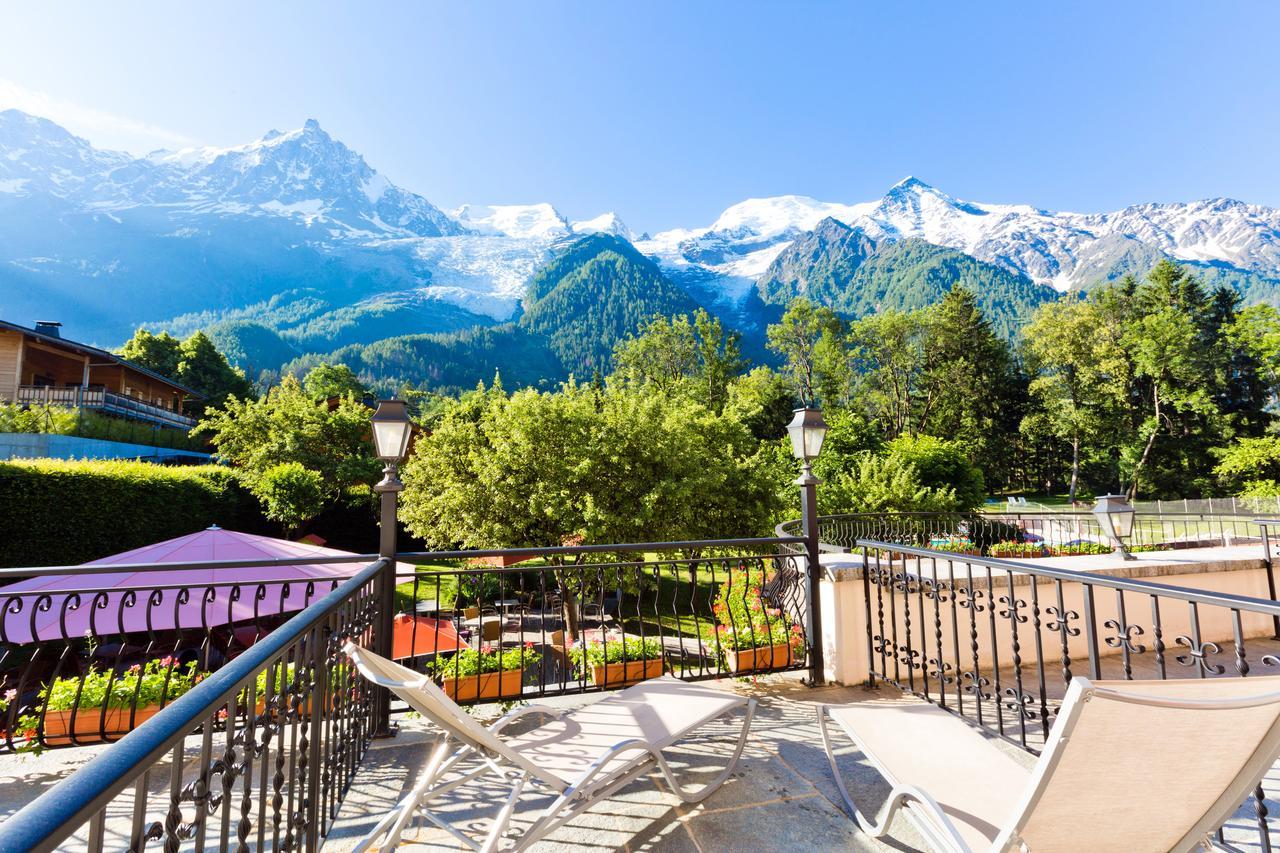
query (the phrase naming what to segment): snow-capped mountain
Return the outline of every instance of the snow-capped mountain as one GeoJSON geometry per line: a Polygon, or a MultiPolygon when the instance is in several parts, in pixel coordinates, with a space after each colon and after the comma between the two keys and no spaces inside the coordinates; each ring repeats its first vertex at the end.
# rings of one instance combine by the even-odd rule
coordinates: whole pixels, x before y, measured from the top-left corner
{"type": "Polygon", "coordinates": [[[1113,261],[1133,251],[1162,254],[1180,260],[1218,263],[1270,278],[1280,276],[1280,210],[1224,199],[1178,204],[1146,204],[1104,214],[1054,213],[1029,206],[976,203],[956,199],[915,178],[906,178],[876,201],[851,204],[824,202],[800,196],[751,199],[728,208],[710,227],[662,232],[638,245],[678,274],[691,266],[708,268],[730,279],[757,278],[787,245],[827,216],[861,229],[876,240],[915,237],[971,255],[1062,290],[1086,286],[1103,277],[1113,261]]]}
{"type": "Polygon", "coordinates": [[[245,145],[154,153],[142,158],[96,148],[50,121],[10,110],[0,113],[0,318],[31,322],[37,315],[68,321],[104,343],[116,343],[140,324],[182,318],[176,327],[227,319],[270,323],[274,329],[361,327],[363,306],[376,305],[384,312],[414,305],[414,319],[430,315],[430,306],[447,304],[448,329],[457,329],[469,311],[480,322],[504,322],[517,314],[530,277],[566,243],[594,233],[627,239],[700,303],[738,317],[773,261],[827,218],[860,230],[878,244],[915,238],[960,252],[1060,290],[1084,287],[1126,271],[1140,272],[1162,255],[1198,264],[1220,276],[1254,276],[1249,297],[1280,300],[1280,210],[1223,198],[1179,204],[1146,204],[1098,214],[1062,213],[1021,205],[961,201],[912,177],[898,183],[879,199],[854,203],[826,202],[794,195],[744,200],[725,209],[710,225],[635,236],[615,212],[573,222],[551,204],[464,205],[446,213],[419,195],[392,183],[313,120],[290,132],[273,131],[245,145]]]}

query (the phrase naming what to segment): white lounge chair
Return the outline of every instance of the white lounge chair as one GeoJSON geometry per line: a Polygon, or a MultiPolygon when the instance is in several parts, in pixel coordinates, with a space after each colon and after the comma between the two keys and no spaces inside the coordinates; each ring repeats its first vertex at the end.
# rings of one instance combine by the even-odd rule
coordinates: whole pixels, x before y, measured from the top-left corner
{"type": "Polygon", "coordinates": [[[1033,768],[1027,768],[955,715],[925,702],[862,702],[841,706],[821,705],[818,714],[824,744],[840,794],[861,828],[874,837],[883,836],[901,809],[935,848],[942,851],[1183,851],[1214,847],[1213,833],[1236,812],[1280,755],[1280,677],[1094,682],[1077,676],[1071,683],[1044,750],[1033,768]],[[873,822],[858,810],[841,778],[832,749],[827,720],[837,723],[893,788],[873,822]]]}
{"type": "Polygon", "coordinates": [[[510,849],[521,850],[539,840],[630,781],[658,767],[674,793],[687,803],[703,800],[727,779],[743,751],[755,709],[755,700],[666,677],[648,680],[573,712],[535,704],[517,708],[486,728],[473,719],[428,678],[349,642],[343,649],[365,678],[392,691],[444,732],[412,790],[354,849],[358,851],[394,849],[416,812],[472,849],[494,851],[499,848],[524,787],[532,782],[557,795],[510,849]],[[737,709],[745,709],[745,718],[734,750],[724,770],[698,790],[688,791],[677,782],[661,752],[709,722],[737,709]],[[488,773],[497,776],[505,803],[487,836],[480,843],[425,807],[430,801],[488,773]],[[551,722],[513,738],[499,737],[503,729],[516,718],[539,712],[555,718],[551,722]],[[481,765],[465,772],[454,771],[460,760],[470,755],[481,759],[481,765]]]}

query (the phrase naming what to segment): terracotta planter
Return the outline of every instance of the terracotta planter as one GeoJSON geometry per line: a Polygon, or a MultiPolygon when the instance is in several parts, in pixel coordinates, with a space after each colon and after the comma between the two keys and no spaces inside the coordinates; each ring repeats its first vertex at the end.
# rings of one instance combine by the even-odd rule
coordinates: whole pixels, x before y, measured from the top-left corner
{"type": "Polygon", "coordinates": [[[156,714],[160,709],[160,705],[150,705],[138,708],[132,715],[129,708],[108,708],[104,719],[101,708],[81,708],[74,712],[74,722],[70,710],[46,711],[44,718],[44,741],[51,746],[71,745],[73,733],[77,744],[99,743],[105,740],[117,740],[156,714]]]}
{"type": "Polygon", "coordinates": [[[789,642],[777,645],[737,650],[725,650],[726,658],[729,670],[734,673],[742,673],[766,671],[785,668],[793,664],[793,651],[789,642]]]}
{"type": "Polygon", "coordinates": [[[612,687],[629,685],[661,676],[664,670],[664,659],[652,659],[611,663],[592,667],[592,680],[595,685],[612,687]]]}
{"type": "MultiPolygon", "coordinates": [[[[310,697],[303,701],[300,710],[300,717],[310,717],[312,701],[310,697]]],[[[260,716],[264,714],[266,710],[266,701],[265,697],[261,696],[257,698],[255,706],[255,713],[260,716]]],[[[273,709],[273,719],[287,709],[283,708],[273,709]]],[[[287,702],[287,698],[283,697],[279,697],[281,702],[287,702]]]]}
{"type": "Polygon", "coordinates": [[[491,700],[520,698],[522,692],[523,670],[507,670],[499,672],[483,673],[478,675],[466,676],[456,679],[446,677],[442,681],[442,688],[448,696],[456,701],[491,700]]]}

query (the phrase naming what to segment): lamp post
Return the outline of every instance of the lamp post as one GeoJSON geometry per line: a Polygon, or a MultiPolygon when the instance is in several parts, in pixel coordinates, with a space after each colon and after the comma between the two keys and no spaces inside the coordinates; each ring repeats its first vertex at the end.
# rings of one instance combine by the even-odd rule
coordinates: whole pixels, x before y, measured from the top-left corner
{"type": "MultiPolygon", "coordinates": [[[[384,464],[383,478],[372,488],[380,495],[380,530],[379,555],[387,561],[380,576],[380,600],[374,652],[384,657],[391,658],[394,621],[397,538],[397,500],[403,485],[398,476],[398,466],[406,455],[412,429],[405,402],[393,399],[380,401],[370,421],[376,455],[384,464]]],[[[390,737],[395,733],[390,724],[390,693],[383,687],[375,691],[375,737],[390,737]]]]}
{"type": "Polygon", "coordinates": [[[813,408],[795,409],[794,417],[787,427],[791,439],[793,455],[802,463],[801,475],[794,482],[801,490],[802,531],[806,550],[806,571],[808,578],[807,632],[811,646],[810,667],[810,683],[815,686],[824,682],[823,643],[821,633],[821,615],[819,603],[821,574],[816,489],[819,480],[813,475],[812,462],[820,453],[827,427],[820,410],[813,408]]]}
{"type": "Polygon", "coordinates": [[[1109,495],[1100,496],[1092,510],[1104,532],[1111,541],[1114,548],[1113,555],[1126,560],[1136,559],[1124,546],[1124,541],[1132,535],[1135,511],[1129,504],[1125,495],[1109,495]]]}

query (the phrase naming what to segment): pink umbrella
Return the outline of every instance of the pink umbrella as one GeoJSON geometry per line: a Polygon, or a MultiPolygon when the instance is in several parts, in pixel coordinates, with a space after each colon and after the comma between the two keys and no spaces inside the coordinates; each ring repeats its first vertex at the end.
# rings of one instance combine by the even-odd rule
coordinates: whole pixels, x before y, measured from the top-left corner
{"type": "Polygon", "coordinates": [[[0,587],[0,604],[4,610],[0,641],[14,643],[81,637],[88,633],[101,637],[124,633],[186,629],[203,629],[301,610],[365,567],[366,562],[324,563],[325,558],[350,558],[351,552],[221,529],[216,527],[97,560],[83,565],[141,564],[315,558],[315,563],[282,566],[266,565],[216,569],[183,567],[165,570],[46,575],[0,587]]]}

